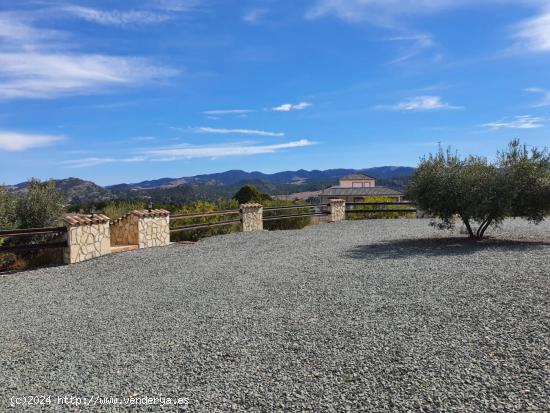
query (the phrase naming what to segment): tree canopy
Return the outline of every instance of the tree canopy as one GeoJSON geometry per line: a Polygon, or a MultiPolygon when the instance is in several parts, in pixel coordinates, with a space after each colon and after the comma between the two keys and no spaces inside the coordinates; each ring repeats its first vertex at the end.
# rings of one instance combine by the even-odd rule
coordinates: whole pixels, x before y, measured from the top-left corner
{"type": "Polygon", "coordinates": [[[65,209],[65,199],[62,193],[56,189],[55,181],[51,180],[43,182],[36,179],[31,179],[28,184],[26,196],[18,199],[17,206],[17,215],[20,228],[32,228],[47,227],[59,225],[63,217],[65,209]]]}
{"type": "Polygon", "coordinates": [[[247,184],[240,188],[238,192],[234,195],[233,199],[238,200],[239,204],[243,204],[253,202],[262,203],[263,201],[267,201],[272,199],[270,196],[257,190],[255,186],[247,184]]]}
{"type": "Polygon", "coordinates": [[[0,230],[5,229],[11,229],[15,227],[17,222],[16,215],[16,201],[14,196],[8,192],[6,188],[0,185],[0,230]]]}
{"type": "Polygon", "coordinates": [[[441,228],[453,228],[455,215],[459,217],[465,226],[471,238],[481,239],[490,226],[501,222],[507,217],[522,217],[539,224],[550,211],[550,155],[546,149],[542,150],[535,148],[529,150],[517,140],[513,140],[506,150],[498,153],[496,161],[491,163],[485,158],[477,156],[462,158],[448,150],[432,154],[422,159],[410,183],[406,194],[407,198],[417,203],[418,207],[431,215],[440,219],[437,225],[441,228]]]}

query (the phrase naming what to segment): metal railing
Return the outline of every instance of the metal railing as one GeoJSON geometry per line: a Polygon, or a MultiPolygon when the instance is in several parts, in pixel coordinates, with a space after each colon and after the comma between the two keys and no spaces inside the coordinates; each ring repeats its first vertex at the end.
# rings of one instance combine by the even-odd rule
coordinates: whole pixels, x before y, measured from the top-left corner
{"type": "MultiPolygon", "coordinates": [[[[170,229],[170,233],[176,233],[194,230],[240,224],[242,223],[241,218],[237,219],[232,219],[214,222],[189,224],[173,228],[170,229]]],[[[174,220],[197,219],[203,218],[220,217],[236,215],[241,215],[241,210],[224,210],[222,211],[215,211],[202,213],[180,214],[171,214],[169,219],[174,220]]]]}
{"type": "Polygon", "coordinates": [[[303,213],[299,213],[295,214],[291,213],[286,215],[273,215],[263,216],[263,221],[266,222],[281,220],[300,218],[309,217],[317,217],[325,216],[329,214],[325,208],[328,204],[308,204],[304,205],[296,205],[264,208],[263,211],[270,213],[276,213],[282,211],[294,210],[299,209],[313,209],[313,211],[303,213]]]}
{"type": "Polygon", "coordinates": [[[375,202],[371,203],[367,202],[358,202],[346,203],[346,214],[366,214],[401,213],[405,214],[408,213],[417,213],[416,205],[414,203],[406,201],[401,202],[375,202]],[[410,208],[378,208],[381,207],[386,207],[388,206],[407,206],[410,208]],[[375,207],[370,209],[355,209],[356,206],[363,207],[361,206],[375,207]]]}
{"type": "MultiPolygon", "coordinates": [[[[24,229],[4,230],[0,231],[0,237],[5,239],[26,237],[52,235],[52,236],[65,234],[68,228],[64,227],[56,227],[38,228],[24,229]]],[[[32,243],[23,245],[5,246],[0,246],[0,252],[6,253],[7,252],[19,252],[35,250],[50,249],[67,247],[67,240],[65,239],[64,241],[50,242],[32,243]]]]}

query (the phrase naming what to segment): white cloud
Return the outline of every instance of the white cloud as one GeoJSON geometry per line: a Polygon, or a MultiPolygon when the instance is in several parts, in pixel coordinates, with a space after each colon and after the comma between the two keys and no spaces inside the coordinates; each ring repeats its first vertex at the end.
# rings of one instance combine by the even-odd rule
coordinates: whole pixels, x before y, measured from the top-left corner
{"type": "Polygon", "coordinates": [[[312,104],[307,102],[299,102],[301,103],[293,104],[283,104],[279,106],[272,108],[273,111],[286,112],[288,112],[294,110],[302,110],[312,106],[312,104]]]}
{"type": "Polygon", "coordinates": [[[50,41],[54,38],[64,37],[62,33],[56,30],[38,29],[34,27],[17,14],[8,12],[0,12],[0,47],[5,50],[6,49],[28,47],[37,42],[46,41],[50,41]]]}
{"type": "Polygon", "coordinates": [[[0,100],[24,98],[53,98],[70,95],[93,94],[111,90],[116,86],[133,86],[165,78],[177,74],[176,70],[142,58],[80,53],[68,48],[67,44],[57,41],[69,37],[68,33],[37,28],[27,16],[10,13],[0,13],[0,100]]]}
{"type": "Polygon", "coordinates": [[[228,129],[222,128],[202,127],[194,128],[194,131],[199,133],[220,134],[230,134],[253,135],[271,137],[282,137],[286,134],[279,132],[272,132],[260,130],[248,129],[228,129]]]}
{"type": "Polygon", "coordinates": [[[171,12],[186,12],[196,8],[200,5],[206,1],[203,0],[153,0],[152,6],[158,9],[171,12]]]}
{"type": "Polygon", "coordinates": [[[152,24],[161,22],[169,19],[170,15],[143,10],[134,10],[124,11],[112,10],[106,11],[80,6],[71,5],[63,7],[64,12],[90,22],[105,25],[119,26],[152,24]]]}
{"type": "Polygon", "coordinates": [[[62,139],[62,137],[49,135],[28,134],[5,131],[0,131],[0,150],[11,151],[21,151],[50,145],[62,139]]]}
{"type": "Polygon", "coordinates": [[[420,96],[408,99],[407,99],[394,105],[380,105],[375,108],[380,109],[392,110],[411,111],[420,111],[443,110],[451,110],[462,109],[462,107],[450,105],[450,104],[442,101],[441,97],[437,96],[420,96]]]}
{"type": "Polygon", "coordinates": [[[522,116],[516,116],[514,119],[516,120],[503,120],[496,122],[492,122],[481,125],[482,126],[493,130],[506,129],[528,129],[543,128],[544,126],[545,118],[528,115],[522,116]]]}
{"type": "Polygon", "coordinates": [[[409,41],[417,43],[419,46],[427,48],[433,46],[434,42],[432,36],[428,34],[415,34],[417,35],[403,36],[399,36],[391,37],[386,40],[391,41],[409,41]]]}
{"type": "Polygon", "coordinates": [[[156,137],[150,136],[142,136],[140,137],[136,137],[131,140],[138,141],[152,141],[157,139],[156,137]]]}
{"type": "Polygon", "coordinates": [[[477,0],[317,0],[313,6],[306,13],[307,18],[314,19],[332,15],[349,22],[366,22],[372,24],[389,27],[400,27],[398,19],[418,15],[423,15],[436,13],[467,6],[484,6],[493,5],[498,6],[504,4],[518,5],[538,7],[547,5],[547,0],[486,0],[482,3],[477,0]]]}
{"type": "Polygon", "coordinates": [[[255,24],[259,23],[260,19],[267,14],[267,10],[263,9],[255,9],[248,11],[243,17],[243,21],[244,21],[251,24],[255,24]]]}
{"type": "Polygon", "coordinates": [[[146,160],[146,158],[141,156],[126,158],[113,158],[105,157],[101,158],[97,157],[92,157],[66,161],[62,164],[71,168],[78,168],[89,167],[106,164],[112,163],[127,162],[141,162],[146,160]]]}
{"type": "Polygon", "coordinates": [[[515,49],[520,51],[527,50],[533,52],[550,52],[550,13],[543,13],[533,18],[525,20],[517,25],[514,36],[518,42],[516,45],[515,49]]]}
{"type": "Polygon", "coordinates": [[[306,139],[296,141],[271,145],[237,144],[230,144],[208,145],[199,146],[187,145],[149,150],[144,153],[156,161],[169,161],[181,159],[206,158],[216,158],[238,156],[245,156],[272,153],[282,150],[303,147],[313,145],[314,143],[306,139]]]}
{"type": "Polygon", "coordinates": [[[471,3],[475,0],[318,0],[313,7],[307,11],[306,17],[312,19],[323,17],[329,15],[333,15],[343,20],[351,22],[366,22],[377,25],[391,27],[396,25],[396,17],[417,14],[425,14],[437,12],[445,9],[465,4],[471,3]]]}
{"type": "Polygon", "coordinates": [[[385,40],[393,42],[405,43],[408,47],[402,54],[401,56],[393,60],[391,63],[400,63],[409,60],[413,58],[425,50],[434,47],[434,42],[432,36],[429,34],[415,34],[415,35],[391,37],[385,40]]]}
{"type": "Polygon", "coordinates": [[[533,88],[527,88],[526,91],[532,93],[534,93],[542,95],[542,100],[532,106],[535,107],[539,107],[550,106],[550,91],[541,88],[537,88],[531,87],[533,88]]]}
{"type": "Polygon", "coordinates": [[[301,140],[271,145],[264,145],[245,143],[202,145],[180,145],[168,147],[163,147],[140,151],[141,155],[125,158],[103,157],[92,157],[70,160],[63,162],[66,167],[75,168],[90,167],[112,163],[131,162],[162,161],[173,161],[183,159],[208,158],[218,158],[238,156],[246,156],[273,153],[284,150],[309,146],[315,143],[305,139],[301,140]]]}
{"type": "Polygon", "coordinates": [[[218,116],[225,115],[241,115],[250,113],[254,112],[254,110],[246,109],[231,109],[227,110],[213,110],[203,111],[202,113],[206,115],[218,116]]]}
{"type": "Polygon", "coordinates": [[[153,64],[146,59],[127,57],[117,57],[101,55],[75,54],[58,54],[26,52],[17,53],[0,53],[0,99],[29,98],[52,98],[67,95],[92,94],[104,91],[114,86],[136,85],[153,80],[157,80],[178,73],[173,69],[167,68],[153,64]]]}

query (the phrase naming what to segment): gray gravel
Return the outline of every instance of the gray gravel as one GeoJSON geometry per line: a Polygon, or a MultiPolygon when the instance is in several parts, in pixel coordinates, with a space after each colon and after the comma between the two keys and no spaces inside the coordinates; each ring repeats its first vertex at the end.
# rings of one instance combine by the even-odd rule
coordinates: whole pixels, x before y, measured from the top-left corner
{"type": "MultiPolygon", "coordinates": [[[[296,231],[245,233],[210,238],[193,245],[177,245],[110,256],[77,265],[45,269],[0,277],[0,411],[4,411],[12,395],[132,396],[178,396],[189,398],[188,411],[214,412],[223,411],[408,412],[550,411],[550,283],[550,221],[537,227],[518,221],[508,221],[493,239],[478,245],[430,228],[425,220],[386,220],[327,224],[296,231]]],[[[53,402],[49,410],[120,411],[121,407],[60,406],[53,402]]],[[[46,408],[27,406],[20,411],[42,411],[46,408]]],[[[156,405],[150,411],[177,410],[156,405]]]]}

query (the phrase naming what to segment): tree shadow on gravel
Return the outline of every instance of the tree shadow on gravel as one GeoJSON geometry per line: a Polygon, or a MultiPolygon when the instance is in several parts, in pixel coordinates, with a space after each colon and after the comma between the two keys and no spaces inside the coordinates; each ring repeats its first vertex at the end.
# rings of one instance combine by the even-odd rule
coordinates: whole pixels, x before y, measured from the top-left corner
{"type": "Polygon", "coordinates": [[[495,239],[486,239],[482,241],[476,241],[465,238],[427,238],[423,239],[409,239],[393,240],[382,242],[358,246],[348,251],[347,256],[356,259],[389,259],[419,257],[458,256],[470,255],[479,252],[522,252],[535,250],[550,247],[550,242],[538,241],[505,240],[495,239]]]}

